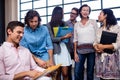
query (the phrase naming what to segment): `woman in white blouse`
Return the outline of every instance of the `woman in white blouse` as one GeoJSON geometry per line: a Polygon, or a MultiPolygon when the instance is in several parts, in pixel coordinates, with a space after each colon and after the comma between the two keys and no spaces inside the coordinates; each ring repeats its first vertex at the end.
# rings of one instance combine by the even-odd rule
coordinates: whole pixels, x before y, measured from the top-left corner
{"type": "Polygon", "coordinates": [[[85,4],[81,6],[79,10],[79,15],[80,13],[81,20],[76,23],[74,27],[74,54],[75,66],[74,70],[75,76],[75,80],[84,80],[84,64],[86,59],[87,61],[87,80],[93,80],[94,76],[94,72],[95,56],[95,51],[93,47],[93,43],[95,40],[97,26],[97,22],[95,20],[91,19],[89,19],[89,15],[91,11],[91,8],[87,5],[85,4]]]}

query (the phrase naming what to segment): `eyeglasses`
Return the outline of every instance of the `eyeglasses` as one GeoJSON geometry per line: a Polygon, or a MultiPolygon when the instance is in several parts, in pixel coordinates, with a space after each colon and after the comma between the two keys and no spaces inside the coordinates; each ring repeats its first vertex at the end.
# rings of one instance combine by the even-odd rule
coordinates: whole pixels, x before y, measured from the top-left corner
{"type": "Polygon", "coordinates": [[[70,12],[72,13],[69,14],[77,15],[77,13],[70,12]]]}

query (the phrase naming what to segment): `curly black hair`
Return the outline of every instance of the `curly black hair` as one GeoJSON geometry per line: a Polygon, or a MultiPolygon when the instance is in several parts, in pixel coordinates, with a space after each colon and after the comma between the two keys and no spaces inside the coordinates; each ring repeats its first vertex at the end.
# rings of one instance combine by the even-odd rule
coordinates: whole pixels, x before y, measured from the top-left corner
{"type": "Polygon", "coordinates": [[[103,15],[107,15],[106,20],[106,26],[108,30],[112,25],[116,25],[117,24],[117,20],[114,15],[112,10],[110,9],[104,9],[101,11],[105,14],[103,15]]]}

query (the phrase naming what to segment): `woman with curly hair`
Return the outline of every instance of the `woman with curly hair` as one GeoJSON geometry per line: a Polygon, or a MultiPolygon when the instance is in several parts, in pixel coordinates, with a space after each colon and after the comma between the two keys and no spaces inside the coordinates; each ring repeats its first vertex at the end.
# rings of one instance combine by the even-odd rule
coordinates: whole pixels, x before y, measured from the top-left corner
{"type": "Polygon", "coordinates": [[[103,9],[100,13],[100,15],[98,17],[98,21],[101,22],[102,25],[101,26],[97,32],[97,36],[96,40],[94,44],[94,47],[97,53],[96,54],[96,74],[98,78],[99,76],[101,80],[111,80],[120,79],[120,55],[118,51],[118,50],[120,47],[120,26],[117,25],[117,21],[114,15],[112,10],[108,9],[103,9]],[[99,42],[101,42],[101,38],[103,30],[104,31],[112,33],[116,33],[117,35],[116,42],[114,42],[110,44],[103,44],[99,42]],[[105,51],[105,49],[109,49],[113,51],[112,53],[111,53],[107,51],[105,51]]]}

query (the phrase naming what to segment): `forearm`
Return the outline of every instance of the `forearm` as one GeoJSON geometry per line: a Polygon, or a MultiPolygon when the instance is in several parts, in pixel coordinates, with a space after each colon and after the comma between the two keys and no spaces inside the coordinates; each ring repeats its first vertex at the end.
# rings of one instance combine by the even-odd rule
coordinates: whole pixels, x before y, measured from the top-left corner
{"type": "Polygon", "coordinates": [[[49,51],[48,49],[49,59],[52,63],[53,61],[53,50],[50,49],[49,51]]]}
{"type": "Polygon", "coordinates": [[[42,59],[35,57],[37,56],[32,55],[34,60],[35,60],[36,63],[41,62],[44,60],[40,60],[42,59]]]}
{"type": "Polygon", "coordinates": [[[55,43],[61,42],[61,37],[54,37],[53,39],[52,37],[52,42],[55,43]]]}
{"type": "Polygon", "coordinates": [[[27,71],[24,71],[26,72],[22,72],[17,74],[16,73],[13,80],[16,80],[21,79],[21,80],[25,77],[27,76],[27,71]]]}
{"type": "Polygon", "coordinates": [[[74,42],[74,54],[77,53],[77,42],[74,42]]]}
{"type": "Polygon", "coordinates": [[[59,39],[63,40],[67,38],[66,37],[64,36],[59,39]]]}
{"type": "Polygon", "coordinates": [[[109,45],[103,45],[104,49],[107,49],[105,48],[110,49],[114,49],[114,46],[111,44],[107,44],[109,45]]]}

